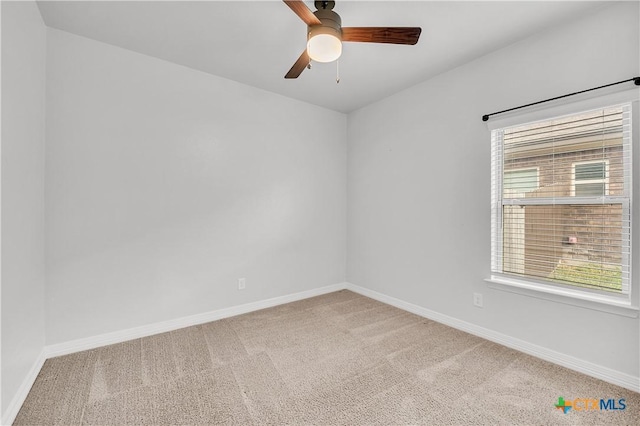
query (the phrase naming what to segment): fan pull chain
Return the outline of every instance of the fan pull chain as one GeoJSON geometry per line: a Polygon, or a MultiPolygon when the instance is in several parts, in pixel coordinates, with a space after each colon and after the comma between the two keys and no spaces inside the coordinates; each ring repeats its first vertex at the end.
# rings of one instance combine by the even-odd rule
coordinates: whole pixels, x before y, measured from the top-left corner
{"type": "Polygon", "coordinates": [[[340,80],[339,73],[339,62],[340,61],[336,60],[336,84],[339,84],[340,80]]]}

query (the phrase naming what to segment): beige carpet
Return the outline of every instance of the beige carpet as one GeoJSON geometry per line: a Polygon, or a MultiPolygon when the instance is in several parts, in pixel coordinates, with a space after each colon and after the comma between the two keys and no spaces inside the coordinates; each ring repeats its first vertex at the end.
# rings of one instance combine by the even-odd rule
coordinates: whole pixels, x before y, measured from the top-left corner
{"type": "Polygon", "coordinates": [[[319,425],[476,424],[554,424],[640,424],[640,394],[574,372],[347,291],[342,291],[240,316],[48,360],[14,423],[21,425],[87,424],[104,425],[146,424],[161,425],[212,424],[315,424],[319,425]],[[553,407],[560,395],[567,399],[584,398],[626,398],[626,411],[564,412],[553,407]]]}

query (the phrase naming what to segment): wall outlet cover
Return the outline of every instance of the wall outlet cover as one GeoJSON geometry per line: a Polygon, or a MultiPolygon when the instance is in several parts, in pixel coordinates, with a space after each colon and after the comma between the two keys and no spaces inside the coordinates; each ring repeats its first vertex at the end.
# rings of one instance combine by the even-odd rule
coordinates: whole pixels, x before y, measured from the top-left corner
{"type": "Polygon", "coordinates": [[[482,308],[483,306],[483,295],[480,293],[474,293],[473,296],[473,302],[474,306],[482,308]]]}

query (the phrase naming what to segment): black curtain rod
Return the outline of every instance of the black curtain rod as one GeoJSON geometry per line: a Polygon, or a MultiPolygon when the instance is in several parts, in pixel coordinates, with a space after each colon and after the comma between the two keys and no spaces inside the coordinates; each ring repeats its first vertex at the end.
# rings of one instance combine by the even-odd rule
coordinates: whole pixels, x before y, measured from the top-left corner
{"type": "Polygon", "coordinates": [[[634,82],[636,86],[640,86],[640,77],[635,77],[630,79],[592,88],[556,97],[532,103],[508,109],[501,111],[488,114],[482,116],[482,121],[488,121],[490,116],[496,115],[531,106],[575,95],[595,90],[632,81],[634,82]]]}

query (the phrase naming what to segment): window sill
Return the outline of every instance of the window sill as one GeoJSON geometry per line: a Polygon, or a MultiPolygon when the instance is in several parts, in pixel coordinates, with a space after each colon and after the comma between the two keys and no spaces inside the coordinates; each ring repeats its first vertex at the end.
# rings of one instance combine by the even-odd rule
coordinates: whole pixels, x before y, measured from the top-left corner
{"type": "Polygon", "coordinates": [[[485,280],[490,288],[551,301],[614,314],[632,318],[637,318],[640,310],[637,306],[632,306],[630,301],[621,299],[617,297],[593,293],[588,293],[560,287],[556,287],[532,283],[526,281],[493,275],[485,280]]]}

